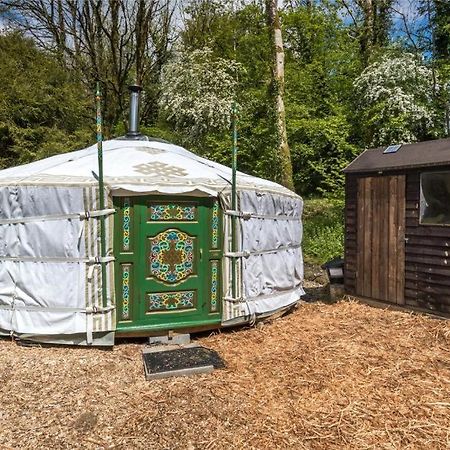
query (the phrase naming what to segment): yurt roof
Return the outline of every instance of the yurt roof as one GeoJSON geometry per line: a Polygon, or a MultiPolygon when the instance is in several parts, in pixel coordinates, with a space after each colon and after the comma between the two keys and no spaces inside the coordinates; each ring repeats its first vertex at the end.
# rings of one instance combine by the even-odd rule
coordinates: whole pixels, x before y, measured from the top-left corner
{"type": "MultiPolygon", "coordinates": [[[[231,169],[225,166],[198,156],[181,147],[168,143],[149,140],[127,140],[117,139],[103,142],[104,183],[114,192],[182,194],[191,193],[198,195],[214,195],[229,190],[231,186],[231,169]]],[[[97,153],[97,145],[84,149],[54,156],[27,164],[0,171],[0,185],[80,185],[97,183],[98,166],[97,153]]],[[[238,172],[237,181],[238,189],[245,189],[271,192],[291,196],[297,196],[293,192],[276,183],[238,172]]]]}

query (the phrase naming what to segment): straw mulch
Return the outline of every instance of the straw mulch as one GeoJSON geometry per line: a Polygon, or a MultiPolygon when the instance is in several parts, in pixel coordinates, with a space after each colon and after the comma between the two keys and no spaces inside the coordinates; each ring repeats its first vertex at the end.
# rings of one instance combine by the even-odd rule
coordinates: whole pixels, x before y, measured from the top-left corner
{"type": "Polygon", "coordinates": [[[111,351],[74,348],[24,348],[6,340],[0,341],[0,448],[39,449],[105,448],[134,449],[296,448],[351,449],[357,448],[402,449],[414,448],[433,449],[450,448],[450,323],[408,313],[379,310],[353,302],[341,302],[332,306],[319,303],[302,305],[293,313],[265,326],[199,338],[201,343],[218,351],[227,362],[228,368],[208,375],[148,382],[144,380],[141,358],[142,344],[128,343],[118,345],[111,351]]]}

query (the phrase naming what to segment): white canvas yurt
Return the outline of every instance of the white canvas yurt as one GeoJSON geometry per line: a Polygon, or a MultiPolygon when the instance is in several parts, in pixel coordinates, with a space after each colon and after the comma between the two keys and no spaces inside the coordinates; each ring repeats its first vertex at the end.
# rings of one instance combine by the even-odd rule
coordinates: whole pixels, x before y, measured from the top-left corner
{"type": "Polygon", "coordinates": [[[113,345],[115,336],[140,336],[165,334],[171,331],[191,331],[223,327],[251,321],[295,304],[302,294],[303,267],[301,250],[302,228],[302,200],[298,195],[275,183],[237,172],[237,209],[231,210],[231,169],[200,157],[181,147],[135,134],[130,137],[103,142],[103,156],[106,205],[102,211],[99,205],[97,146],[0,171],[0,334],[43,342],[88,345],[113,345]],[[100,220],[104,216],[106,223],[106,257],[100,251],[100,220]],[[236,247],[231,246],[232,222],[236,223],[236,247]]]}

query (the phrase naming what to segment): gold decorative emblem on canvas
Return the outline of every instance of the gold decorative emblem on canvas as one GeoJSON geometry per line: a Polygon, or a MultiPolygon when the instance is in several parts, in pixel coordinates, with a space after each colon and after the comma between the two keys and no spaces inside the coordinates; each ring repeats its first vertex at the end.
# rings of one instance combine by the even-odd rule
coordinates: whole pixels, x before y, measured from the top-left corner
{"type": "Polygon", "coordinates": [[[134,171],[140,173],[144,175],[154,176],[179,177],[183,177],[187,175],[187,171],[183,168],[179,167],[156,161],[152,162],[144,163],[133,166],[134,171]]]}
{"type": "Polygon", "coordinates": [[[134,150],[146,153],[152,155],[156,155],[164,153],[166,153],[166,150],[154,148],[144,147],[138,147],[134,150]]]}

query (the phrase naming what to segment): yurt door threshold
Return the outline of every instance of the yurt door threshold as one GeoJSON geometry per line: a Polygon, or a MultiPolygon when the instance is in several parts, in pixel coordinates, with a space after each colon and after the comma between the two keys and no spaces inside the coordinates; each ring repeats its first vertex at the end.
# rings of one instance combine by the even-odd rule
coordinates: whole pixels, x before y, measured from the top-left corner
{"type": "Polygon", "coordinates": [[[218,202],[214,199],[191,197],[153,196],[114,197],[114,202],[117,209],[114,238],[116,302],[117,306],[117,331],[119,335],[148,335],[173,330],[190,330],[212,328],[219,325],[221,320],[221,299],[219,295],[220,263],[222,257],[220,224],[221,220],[218,202]]]}

